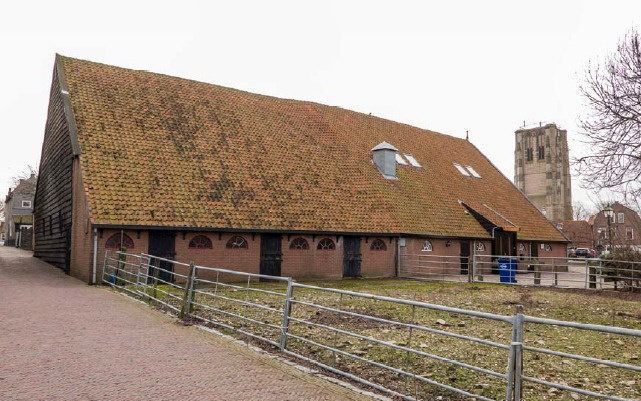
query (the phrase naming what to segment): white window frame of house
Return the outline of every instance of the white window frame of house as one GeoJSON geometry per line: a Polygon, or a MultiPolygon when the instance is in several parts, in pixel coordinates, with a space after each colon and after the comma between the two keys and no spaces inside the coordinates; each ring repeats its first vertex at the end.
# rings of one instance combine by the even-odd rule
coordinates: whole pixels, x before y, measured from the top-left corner
{"type": "Polygon", "coordinates": [[[465,166],[465,167],[473,177],[477,178],[481,178],[481,176],[473,167],[468,165],[469,166],[465,166]]]}
{"type": "Polygon", "coordinates": [[[421,250],[423,252],[432,252],[433,250],[433,246],[430,240],[425,240],[423,246],[421,250]]]}
{"type": "Polygon", "coordinates": [[[398,153],[396,153],[395,156],[396,163],[402,165],[408,165],[408,162],[404,159],[402,155],[398,153]]]}
{"type": "Polygon", "coordinates": [[[597,239],[608,239],[608,230],[604,228],[598,228],[597,231],[597,235],[599,238],[597,239]]]}
{"type": "Polygon", "coordinates": [[[470,175],[469,171],[466,169],[461,165],[457,163],[453,163],[454,167],[458,170],[460,174],[464,175],[469,177],[470,175]]]}
{"type": "Polygon", "coordinates": [[[476,242],[475,247],[475,251],[478,252],[484,252],[486,251],[486,247],[484,243],[479,241],[480,242],[476,242]]]}
{"type": "Polygon", "coordinates": [[[31,208],[32,202],[28,200],[22,200],[21,203],[21,207],[24,208],[31,208]]]}
{"type": "Polygon", "coordinates": [[[411,165],[418,168],[422,167],[420,163],[410,154],[404,154],[405,159],[408,160],[411,165]]]}
{"type": "Polygon", "coordinates": [[[634,240],[634,231],[633,227],[626,227],[626,239],[629,240],[634,240]]]}
{"type": "Polygon", "coordinates": [[[618,223],[623,224],[625,221],[625,214],[623,212],[619,212],[618,214],[617,212],[617,217],[618,223]]]}

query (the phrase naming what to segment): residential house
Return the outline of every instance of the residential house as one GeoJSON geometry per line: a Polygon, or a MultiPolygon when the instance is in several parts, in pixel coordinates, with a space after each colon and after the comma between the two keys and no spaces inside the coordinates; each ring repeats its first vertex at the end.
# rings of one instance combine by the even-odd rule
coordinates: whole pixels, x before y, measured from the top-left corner
{"type": "Polygon", "coordinates": [[[593,224],[592,226],[595,243],[595,249],[600,252],[615,247],[629,247],[641,251],[641,218],[637,212],[630,208],[618,202],[614,202],[593,216],[591,220],[593,224]]]}
{"type": "Polygon", "coordinates": [[[466,258],[472,253],[515,255],[519,251],[554,256],[565,256],[567,240],[473,144],[466,140],[361,113],[311,102],[282,99],[140,70],[133,70],[65,57],[56,56],[35,204],[35,255],[88,282],[100,281],[100,267],[106,250],[124,248],[133,253],[145,252],[177,260],[273,275],[331,278],[362,276],[394,276],[401,256],[413,252],[466,258]]]}
{"type": "Polygon", "coordinates": [[[582,220],[567,220],[556,223],[557,227],[566,237],[570,242],[569,247],[576,248],[587,248],[591,249],[594,248],[594,238],[592,226],[588,221],[582,220]]]}
{"type": "Polygon", "coordinates": [[[4,214],[5,220],[5,245],[20,247],[26,249],[32,249],[32,234],[30,230],[33,224],[33,205],[37,179],[35,174],[31,174],[29,178],[19,180],[18,185],[13,189],[10,188],[5,200],[4,214]]]}

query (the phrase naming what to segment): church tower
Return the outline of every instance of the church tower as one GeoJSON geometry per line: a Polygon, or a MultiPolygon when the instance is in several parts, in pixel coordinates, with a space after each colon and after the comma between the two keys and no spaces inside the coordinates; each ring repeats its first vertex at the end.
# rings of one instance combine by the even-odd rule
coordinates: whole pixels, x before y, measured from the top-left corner
{"type": "Polygon", "coordinates": [[[567,142],[567,131],[559,128],[552,123],[532,128],[521,128],[515,131],[515,172],[514,183],[548,219],[555,222],[572,219],[571,180],[569,165],[569,154],[567,142]]]}

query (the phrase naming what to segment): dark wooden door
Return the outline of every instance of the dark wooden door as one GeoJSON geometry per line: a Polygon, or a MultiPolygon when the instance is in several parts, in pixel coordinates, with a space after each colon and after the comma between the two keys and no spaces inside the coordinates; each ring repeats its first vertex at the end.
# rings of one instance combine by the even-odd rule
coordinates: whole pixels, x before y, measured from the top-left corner
{"type": "MultiPolygon", "coordinates": [[[[159,258],[172,259],[175,257],[175,233],[170,231],[149,231],[149,240],[148,253],[159,258]]],[[[160,280],[168,282],[173,282],[173,263],[167,261],[155,259],[152,258],[151,265],[159,268],[157,275],[160,280]]],[[[149,276],[153,277],[155,273],[154,269],[152,266],[149,271],[149,276]]]]}
{"type": "Polygon", "coordinates": [[[507,232],[497,229],[494,236],[494,240],[492,244],[492,251],[493,255],[502,256],[516,256],[516,234],[511,232],[507,232]]]}
{"type": "Polygon", "coordinates": [[[460,240],[460,275],[467,275],[468,273],[469,266],[470,246],[470,242],[467,240],[460,240]]]}
{"type": "Polygon", "coordinates": [[[260,274],[275,276],[280,276],[281,274],[282,255],[281,244],[281,235],[263,234],[265,235],[261,235],[261,249],[260,270],[260,274]]]}
{"type": "Polygon", "coordinates": [[[540,246],[538,242],[533,242],[530,244],[531,250],[530,249],[531,254],[531,258],[535,259],[538,258],[539,246],[540,246]]]}
{"type": "Polygon", "coordinates": [[[343,277],[361,277],[361,263],[362,259],[361,248],[361,237],[346,236],[343,238],[344,256],[344,262],[343,277]]]}

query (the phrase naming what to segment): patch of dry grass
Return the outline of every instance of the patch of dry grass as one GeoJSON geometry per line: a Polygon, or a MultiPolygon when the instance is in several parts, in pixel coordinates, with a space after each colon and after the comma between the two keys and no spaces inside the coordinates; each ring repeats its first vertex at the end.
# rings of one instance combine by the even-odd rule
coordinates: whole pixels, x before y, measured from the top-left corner
{"type": "MultiPolygon", "coordinates": [[[[413,354],[326,329],[323,324],[440,357],[444,357],[504,374],[507,367],[507,350],[418,330],[411,330],[400,324],[387,324],[294,303],[289,333],[365,358],[402,369],[430,379],[494,399],[504,398],[505,383],[502,379],[444,363],[436,359],[413,354]]],[[[527,315],[557,319],[641,329],[641,303],[634,296],[578,291],[531,288],[493,284],[478,284],[364,279],[307,283],[315,285],[421,301],[430,303],[507,315],[515,314],[515,305],[522,304],[527,315]]],[[[401,323],[413,323],[453,333],[458,333],[507,345],[510,341],[511,325],[507,323],[385,302],[307,289],[295,288],[295,300],[368,315],[401,323]]],[[[633,399],[641,399],[641,380],[636,373],[554,356],[525,352],[524,374],[577,387],[633,399]]],[[[552,326],[529,324],[525,328],[525,345],[639,365],[641,356],[641,339],[552,326]]],[[[398,391],[426,399],[439,395],[447,399],[460,399],[451,393],[300,340],[289,338],[288,347],[302,354],[398,391]]],[[[282,318],[280,314],[239,304],[228,299],[259,303],[275,309],[282,308],[284,297],[232,288],[200,288],[196,302],[226,311],[237,313],[279,328],[282,318]],[[209,296],[214,293],[226,299],[209,296]]],[[[202,307],[196,307],[194,313],[278,341],[279,329],[252,323],[202,307]]],[[[588,399],[526,382],[524,399],[588,399]]],[[[284,292],[283,283],[251,283],[250,287],[284,292]]]]}

